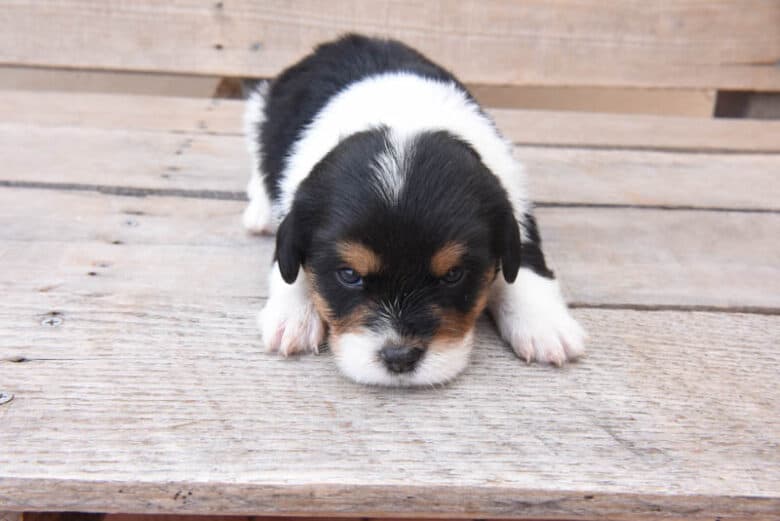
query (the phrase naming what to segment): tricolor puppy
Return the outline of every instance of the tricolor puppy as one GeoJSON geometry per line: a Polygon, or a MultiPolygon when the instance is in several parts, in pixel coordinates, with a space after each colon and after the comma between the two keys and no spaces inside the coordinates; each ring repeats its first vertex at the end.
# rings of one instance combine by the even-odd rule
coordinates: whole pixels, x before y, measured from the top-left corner
{"type": "Polygon", "coordinates": [[[430,385],[450,380],[466,367],[474,339],[475,322],[487,306],[504,338],[521,359],[559,365],[584,353],[584,332],[569,313],[552,272],[546,266],[538,233],[524,186],[522,166],[512,156],[512,148],[462,84],[448,72],[402,43],[351,35],[324,45],[252,94],[247,107],[246,129],[254,162],[244,223],[253,232],[277,233],[269,299],[258,320],[267,349],[286,355],[316,351],[326,339],[342,372],[357,382],[387,385],[430,385]]]}

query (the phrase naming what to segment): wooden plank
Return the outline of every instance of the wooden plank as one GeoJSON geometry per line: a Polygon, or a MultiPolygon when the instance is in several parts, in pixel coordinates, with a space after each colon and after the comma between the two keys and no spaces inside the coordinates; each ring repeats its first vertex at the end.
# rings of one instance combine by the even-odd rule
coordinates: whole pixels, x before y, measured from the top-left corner
{"type": "MultiPolygon", "coordinates": [[[[274,239],[248,237],[240,227],[241,202],[167,198],[129,198],[94,194],[4,189],[0,192],[0,236],[4,278],[0,280],[0,288],[22,283],[32,292],[48,293],[54,290],[77,294],[105,294],[107,283],[128,294],[163,292],[264,297],[268,294],[265,273],[272,257],[274,239]],[[211,273],[223,271],[231,275],[221,278],[211,277],[211,273]],[[148,271],[156,272],[158,278],[150,283],[148,271]]],[[[548,255],[561,276],[566,294],[579,305],[708,306],[723,308],[755,308],[769,312],[780,309],[780,266],[775,260],[780,257],[780,215],[731,212],[667,211],[637,209],[541,208],[538,215],[548,255]]]]}
{"type": "MultiPolygon", "coordinates": [[[[717,91],[710,89],[649,89],[602,87],[509,86],[476,84],[467,86],[483,106],[522,109],[547,110],[573,110],[594,112],[655,114],[700,117],[712,117],[717,91]]],[[[241,80],[237,78],[224,78],[179,74],[151,73],[0,66],[0,90],[66,92],[191,97],[241,97],[241,80]]]]}
{"type": "Polygon", "coordinates": [[[16,90],[7,90],[0,95],[0,120],[3,124],[16,123],[35,126],[80,127],[122,130],[147,130],[178,132],[219,133],[240,134],[243,102],[229,100],[158,96],[55,92],[16,90]]]}
{"type": "MultiPolygon", "coordinates": [[[[517,155],[525,164],[529,177],[531,194],[535,200],[550,203],[658,205],[764,210],[780,208],[776,194],[780,192],[780,154],[700,154],[626,150],[609,150],[522,146],[517,148],[517,155]]],[[[114,185],[141,188],[221,191],[234,192],[233,197],[242,197],[249,170],[249,159],[243,139],[235,136],[213,136],[194,133],[180,134],[60,127],[44,127],[0,124],[0,155],[5,159],[0,181],[66,183],[93,185],[114,185]],[[41,153],[41,143],[46,143],[46,154],[41,153]]]]}
{"type": "Polygon", "coordinates": [[[118,71],[65,69],[5,66],[0,68],[0,89],[38,92],[43,91],[52,91],[82,93],[109,93],[118,94],[209,98],[215,95],[220,79],[215,77],[192,75],[118,71]]]}
{"type": "MultiPolygon", "coordinates": [[[[0,381],[17,399],[0,409],[3,426],[0,471],[3,508],[210,514],[408,515],[588,519],[772,519],[780,510],[778,381],[778,316],[581,309],[574,312],[591,332],[591,352],[586,360],[561,370],[521,364],[497,339],[489,322],[482,321],[471,366],[453,384],[433,390],[386,390],[355,385],[338,376],[329,355],[286,360],[260,352],[254,322],[255,301],[230,295],[111,293],[98,298],[57,291],[39,295],[13,288],[0,303],[0,381]],[[53,306],[63,311],[61,323],[42,323],[39,317],[53,306]]],[[[223,270],[212,274],[228,286],[231,274],[223,270]]],[[[147,268],[143,276],[152,282],[158,275],[147,268]]]]}
{"type": "Polygon", "coordinates": [[[519,3],[508,0],[469,0],[452,4],[442,0],[420,3],[387,0],[331,2],[325,11],[317,0],[260,3],[244,0],[203,4],[184,1],[162,3],[148,0],[129,3],[116,0],[99,4],[69,0],[55,3],[21,0],[6,5],[0,20],[0,64],[190,73],[224,76],[271,77],[303,55],[317,43],[351,30],[401,38],[453,70],[466,82],[503,84],[721,88],[752,90],[779,90],[780,70],[774,65],[780,55],[780,3],[761,0],[725,0],[703,4],[696,0],[670,0],[657,3],[579,1],[551,2],[536,0],[519,3]]]}
{"type": "MultiPolygon", "coordinates": [[[[494,109],[490,111],[504,133],[515,143],[580,147],[641,148],[723,151],[780,152],[780,121],[724,120],[664,116],[626,115],[553,111],[494,109]]],[[[0,97],[0,120],[5,124],[21,123],[25,125],[83,127],[128,130],[146,130],[236,135],[240,133],[243,102],[228,100],[206,100],[170,97],[130,96],[49,92],[4,91],[0,97]]]]}
{"type": "Polygon", "coordinates": [[[709,89],[640,89],[634,88],[600,87],[517,86],[476,84],[468,86],[469,90],[483,106],[510,109],[572,111],[626,114],[646,114],[712,118],[713,115],[717,91],[709,89]]]}
{"type": "Polygon", "coordinates": [[[663,116],[633,116],[546,111],[495,110],[491,113],[500,129],[516,144],[601,147],[606,148],[662,149],[696,151],[730,151],[779,152],[780,121],[725,120],[663,116]]]}
{"type": "Polygon", "coordinates": [[[243,191],[249,178],[250,160],[243,138],[235,136],[210,136],[202,134],[157,133],[60,127],[46,128],[31,126],[5,126],[0,123],[0,151],[7,159],[0,177],[5,180],[59,183],[80,183],[168,189],[201,189],[243,191]],[[45,142],[45,154],[41,149],[45,142]]]}
{"type": "Polygon", "coordinates": [[[21,513],[17,512],[8,512],[0,511],[0,521],[22,521],[22,517],[21,513]]]}
{"type": "Polygon", "coordinates": [[[525,165],[529,180],[529,189],[534,201],[555,203],[568,202],[579,204],[620,204],[757,209],[780,209],[777,197],[762,195],[780,193],[780,155],[766,155],[706,154],[626,150],[608,150],[522,146],[516,148],[516,155],[525,165]]]}

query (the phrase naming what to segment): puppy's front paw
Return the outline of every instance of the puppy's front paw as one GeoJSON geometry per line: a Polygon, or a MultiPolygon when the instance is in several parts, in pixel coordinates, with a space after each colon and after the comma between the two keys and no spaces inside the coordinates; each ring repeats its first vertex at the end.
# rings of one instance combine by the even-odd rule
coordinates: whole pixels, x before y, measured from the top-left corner
{"type": "Polygon", "coordinates": [[[500,328],[502,336],[508,342],[517,355],[528,363],[534,361],[561,366],[567,361],[575,360],[584,354],[585,331],[571,316],[565,309],[556,313],[544,316],[518,316],[508,320],[512,322],[500,328]]]}
{"type": "Polygon", "coordinates": [[[285,357],[301,353],[318,353],[319,345],[323,342],[325,335],[325,328],[313,305],[309,303],[298,305],[272,298],[258,315],[258,321],[264,343],[268,352],[277,352],[285,357]]]}
{"type": "Polygon", "coordinates": [[[574,360],[584,355],[586,334],[584,330],[571,315],[560,292],[557,281],[539,276],[527,269],[521,269],[517,279],[513,284],[507,284],[502,279],[497,280],[491,297],[490,308],[501,335],[510,345],[515,353],[522,359],[529,363],[535,361],[561,366],[568,361],[574,360]]]}

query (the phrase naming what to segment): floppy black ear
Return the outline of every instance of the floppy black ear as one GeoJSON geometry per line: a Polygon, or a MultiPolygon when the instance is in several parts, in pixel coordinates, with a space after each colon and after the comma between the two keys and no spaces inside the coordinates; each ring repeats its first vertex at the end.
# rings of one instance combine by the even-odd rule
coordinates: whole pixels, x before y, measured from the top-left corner
{"type": "Polygon", "coordinates": [[[505,213],[501,228],[503,232],[501,260],[501,268],[505,280],[509,283],[513,283],[517,276],[521,263],[521,239],[519,225],[510,207],[505,213]]]}
{"type": "Polygon", "coordinates": [[[305,238],[300,226],[296,223],[297,219],[297,212],[293,208],[282,221],[277,229],[275,259],[278,263],[281,275],[286,283],[291,284],[296,280],[300,266],[304,263],[305,245],[305,238]]]}

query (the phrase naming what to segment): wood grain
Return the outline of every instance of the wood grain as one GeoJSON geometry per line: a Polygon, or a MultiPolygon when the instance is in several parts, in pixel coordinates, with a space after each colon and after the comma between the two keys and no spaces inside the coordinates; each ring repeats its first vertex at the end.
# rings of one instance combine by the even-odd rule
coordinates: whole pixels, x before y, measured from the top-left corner
{"type": "Polygon", "coordinates": [[[151,130],[177,132],[240,134],[244,103],[240,101],[170,96],[160,96],[59,92],[33,92],[22,90],[6,90],[0,97],[0,120],[3,124],[16,123],[35,126],[78,127],[124,130],[151,130]]]}
{"type": "Polygon", "coordinates": [[[146,188],[244,191],[250,170],[250,160],[244,140],[237,136],[211,136],[203,134],[187,134],[63,127],[9,126],[0,125],[0,152],[6,159],[0,178],[7,180],[58,183],[81,183],[146,188]],[[41,145],[46,143],[46,154],[41,153],[41,145]]]}
{"type": "Polygon", "coordinates": [[[605,3],[594,0],[551,2],[535,0],[520,3],[504,0],[449,2],[438,0],[421,3],[386,0],[330,2],[326,10],[315,0],[297,2],[236,0],[231,2],[159,2],[144,0],[130,3],[114,0],[97,4],[70,0],[57,3],[20,0],[7,4],[0,15],[0,64],[190,73],[224,76],[270,77],[308,52],[316,44],[351,30],[401,38],[455,72],[466,82],[499,84],[671,87],[765,90],[780,89],[780,70],[775,65],[780,53],[780,5],[773,1],[737,0],[702,3],[695,0],[667,0],[650,3],[627,1],[605,3]]]}
{"type": "MultiPolygon", "coordinates": [[[[563,146],[745,152],[780,152],[780,121],[733,120],[641,115],[629,115],[530,110],[493,109],[489,111],[507,137],[517,144],[563,146]]],[[[228,100],[209,100],[166,97],[50,92],[5,91],[0,98],[0,120],[4,125],[19,123],[26,125],[100,128],[120,130],[149,130],[201,134],[240,134],[243,102],[228,100]]]]}
{"type": "Polygon", "coordinates": [[[502,132],[516,144],[600,147],[609,148],[662,149],[696,151],[736,151],[779,152],[780,121],[725,120],[666,116],[638,115],[619,115],[541,111],[493,110],[491,114],[502,132]]]}
{"type": "MultiPolygon", "coordinates": [[[[66,69],[45,67],[0,66],[0,90],[16,90],[33,94],[37,92],[108,93],[123,95],[175,96],[185,98],[209,98],[215,95],[221,79],[209,76],[100,70],[66,69]]],[[[669,109],[681,111],[674,114],[698,116],[705,108],[700,91],[692,90],[679,95],[674,91],[668,96],[664,95],[665,90],[652,90],[649,99],[667,100],[669,109]]],[[[622,89],[609,89],[616,90],[616,100],[621,101],[626,97],[637,90],[632,88],[629,94],[622,94],[622,89]]],[[[639,90],[637,101],[644,98],[639,90]]]]}
{"type": "MultiPolygon", "coordinates": [[[[550,86],[523,86],[471,84],[466,86],[482,106],[511,109],[571,111],[624,114],[647,114],[704,118],[711,118],[714,113],[717,91],[709,89],[667,89],[596,87],[550,86]]],[[[0,86],[3,77],[0,73],[0,86]]]]}
{"type": "MultiPolygon", "coordinates": [[[[273,250],[273,238],[247,237],[240,225],[241,202],[169,198],[132,198],[80,193],[3,189],[0,193],[0,236],[3,267],[0,288],[22,282],[32,291],[53,288],[81,294],[102,294],[107,283],[131,294],[150,291],[149,283],[159,292],[218,294],[225,292],[241,296],[267,296],[266,276],[273,250]],[[213,278],[210,274],[223,271],[232,275],[226,279],[213,278]],[[148,271],[158,274],[155,280],[147,278],[148,271]]],[[[747,213],[581,208],[543,208],[537,211],[546,251],[570,299],[581,305],[610,305],[756,307],[770,311],[780,309],[780,241],[780,216],[747,213]]]]}
{"type": "MultiPolygon", "coordinates": [[[[55,509],[162,513],[416,515],[633,519],[770,519],[780,511],[778,382],[780,317],[770,316],[700,313],[575,310],[591,334],[591,352],[584,361],[561,370],[522,364],[500,343],[487,320],[481,323],[472,364],[453,384],[433,390],[386,390],[354,385],[338,375],[329,355],[286,360],[260,352],[254,321],[257,302],[225,292],[217,295],[148,292],[90,297],[62,291],[34,294],[19,287],[0,303],[0,381],[17,399],[0,409],[4,448],[0,453],[0,506],[7,509],[55,509]],[[61,312],[58,326],[41,322],[40,315],[55,307],[61,312]]],[[[228,285],[229,273],[217,271],[212,276],[228,285]]],[[[146,270],[147,281],[158,278],[154,270],[146,270]]]]}
{"type": "MultiPolygon", "coordinates": [[[[169,190],[197,190],[234,192],[234,197],[242,197],[249,173],[249,158],[243,139],[233,136],[83,128],[0,124],[0,154],[4,159],[0,180],[20,182],[108,185],[169,190]],[[46,143],[46,153],[39,151],[42,143],[46,143]]],[[[659,205],[743,209],[780,209],[776,194],[780,193],[780,154],[698,153],[519,146],[515,154],[525,164],[529,179],[529,189],[533,200],[551,203],[659,205]]]]}

